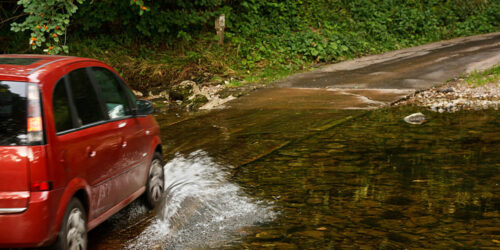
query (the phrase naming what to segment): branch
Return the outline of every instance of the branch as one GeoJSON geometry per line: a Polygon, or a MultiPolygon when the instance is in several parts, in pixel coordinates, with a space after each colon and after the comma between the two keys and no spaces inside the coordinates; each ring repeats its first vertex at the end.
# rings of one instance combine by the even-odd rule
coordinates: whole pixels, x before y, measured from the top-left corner
{"type": "Polygon", "coordinates": [[[0,25],[3,25],[5,23],[9,22],[9,21],[17,19],[23,16],[29,15],[27,14],[29,13],[23,13],[21,14],[20,14],[16,16],[11,17],[0,21],[0,25]]]}

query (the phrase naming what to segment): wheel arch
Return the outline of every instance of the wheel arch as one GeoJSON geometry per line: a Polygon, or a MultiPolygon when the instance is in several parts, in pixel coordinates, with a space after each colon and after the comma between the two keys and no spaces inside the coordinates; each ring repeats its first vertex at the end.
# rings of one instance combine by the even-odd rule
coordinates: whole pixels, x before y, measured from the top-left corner
{"type": "Polygon", "coordinates": [[[86,189],[82,188],[78,190],[77,190],[75,194],[72,196],[78,198],[84,207],[86,213],[88,216],[90,209],[90,203],[89,196],[85,190],[86,189]]]}
{"type": "Polygon", "coordinates": [[[154,152],[159,152],[161,155],[163,152],[163,148],[161,142],[161,138],[160,140],[159,136],[154,136],[151,144],[152,154],[156,153],[154,152]]]}
{"type": "Polygon", "coordinates": [[[64,192],[59,203],[56,214],[55,228],[55,232],[59,232],[66,209],[71,199],[75,197],[79,199],[82,203],[86,211],[87,220],[88,218],[89,220],[91,211],[90,210],[91,205],[90,202],[91,199],[90,194],[90,189],[87,183],[84,179],[80,178],[75,178],[67,184],[64,192]]]}

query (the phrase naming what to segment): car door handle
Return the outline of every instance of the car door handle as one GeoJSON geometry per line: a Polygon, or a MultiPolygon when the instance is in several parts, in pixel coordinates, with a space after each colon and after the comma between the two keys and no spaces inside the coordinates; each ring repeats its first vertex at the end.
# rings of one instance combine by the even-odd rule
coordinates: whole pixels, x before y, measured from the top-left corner
{"type": "Polygon", "coordinates": [[[95,150],[91,150],[93,149],[89,146],[86,148],[86,153],[89,158],[93,158],[96,156],[96,152],[95,150]]]}
{"type": "Polygon", "coordinates": [[[65,150],[62,150],[60,153],[59,158],[59,162],[63,164],[65,163],[66,154],[65,150]]]}
{"type": "Polygon", "coordinates": [[[122,148],[128,147],[127,146],[128,144],[125,138],[123,136],[121,139],[121,143],[120,144],[122,148]]]}

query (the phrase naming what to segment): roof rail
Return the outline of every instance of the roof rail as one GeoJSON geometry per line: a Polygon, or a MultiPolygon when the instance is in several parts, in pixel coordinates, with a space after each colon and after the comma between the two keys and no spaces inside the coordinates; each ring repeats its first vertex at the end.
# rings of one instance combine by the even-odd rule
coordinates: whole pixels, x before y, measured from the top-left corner
{"type": "Polygon", "coordinates": [[[50,61],[35,68],[31,70],[28,74],[29,75],[30,75],[36,71],[46,66],[59,61],[65,60],[70,58],[72,57],[65,57],[52,61],[50,61]]]}

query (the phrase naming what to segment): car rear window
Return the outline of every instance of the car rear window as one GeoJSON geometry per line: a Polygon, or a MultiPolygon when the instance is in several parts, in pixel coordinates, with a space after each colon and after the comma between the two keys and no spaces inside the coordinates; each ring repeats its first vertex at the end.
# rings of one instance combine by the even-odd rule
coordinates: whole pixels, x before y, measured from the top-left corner
{"type": "Polygon", "coordinates": [[[21,65],[23,66],[30,65],[41,60],[40,58],[14,58],[4,57],[0,57],[0,64],[9,65],[21,65]]]}
{"type": "Polygon", "coordinates": [[[26,95],[27,85],[23,82],[16,82],[0,81],[0,146],[15,145],[27,145],[27,100],[26,95]]]}

